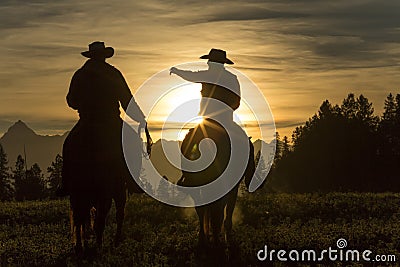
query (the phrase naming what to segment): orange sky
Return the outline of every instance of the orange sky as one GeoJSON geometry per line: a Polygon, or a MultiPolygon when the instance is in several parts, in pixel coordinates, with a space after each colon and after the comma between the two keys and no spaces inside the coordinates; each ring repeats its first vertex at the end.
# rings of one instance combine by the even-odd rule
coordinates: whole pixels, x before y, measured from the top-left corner
{"type": "Polygon", "coordinates": [[[224,49],[235,63],[234,67],[248,76],[258,85],[269,102],[279,131],[283,135],[290,135],[295,126],[301,124],[316,112],[323,100],[328,99],[334,103],[340,103],[349,92],[362,93],[373,103],[378,115],[382,110],[384,100],[389,92],[399,93],[400,67],[400,17],[398,13],[400,2],[391,0],[382,5],[380,1],[288,1],[284,0],[270,1],[200,1],[170,2],[158,0],[136,1],[96,1],[96,6],[90,1],[44,1],[23,2],[5,1],[0,2],[1,17],[0,22],[2,61],[0,68],[0,133],[4,133],[12,123],[21,118],[40,134],[62,133],[71,128],[77,119],[77,114],[66,106],[65,97],[72,74],[85,60],[80,54],[93,40],[101,40],[114,47],[116,52],[109,62],[121,70],[133,92],[147,79],[159,71],[181,63],[195,61],[212,47],[224,49]]]}

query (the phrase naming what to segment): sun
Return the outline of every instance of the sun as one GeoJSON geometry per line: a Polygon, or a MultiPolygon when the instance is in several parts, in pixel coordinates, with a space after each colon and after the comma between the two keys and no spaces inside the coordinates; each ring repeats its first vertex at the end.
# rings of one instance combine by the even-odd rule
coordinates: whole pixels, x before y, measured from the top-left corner
{"type": "Polygon", "coordinates": [[[185,124],[192,121],[198,117],[200,106],[199,107],[201,96],[200,91],[201,85],[196,83],[191,83],[179,87],[172,90],[163,96],[157,107],[158,112],[165,115],[164,122],[185,124]]]}
{"type": "Polygon", "coordinates": [[[147,118],[151,125],[158,127],[162,130],[158,133],[161,135],[154,138],[162,138],[170,140],[183,140],[188,130],[202,121],[202,117],[198,115],[200,110],[201,88],[201,84],[195,83],[190,83],[171,89],[163,95],[158,100],[151,110],[150,114],[147,118]]]}
{"type": "Polygon", "coordinates": [[[175,108],[191,100],[196,99],[200,99],[201,97],[200,91],[201,89],[201,84],[197,83],[193,83],[185,85],[184,85],[171,91],[165,96],[165,100],[170,107],[171,108],[175,108]]]}
{"type": "Polygon", "coordinates": [[[178,136],[178,140],[182,141],[184,139],[190,128],[192,128],[199,124],[203,122],[203,118],[200,116],[199,116],[188,122],[180,129],[179,130],[177,136],[178,136]]]}
{"type": "Polygon", "coordinates": [[[178,139],[179,141],[183,141],[186,135],[189,131],[188,129],[184,130],[186,129],[181,129],[178,133],[178,139]]]}

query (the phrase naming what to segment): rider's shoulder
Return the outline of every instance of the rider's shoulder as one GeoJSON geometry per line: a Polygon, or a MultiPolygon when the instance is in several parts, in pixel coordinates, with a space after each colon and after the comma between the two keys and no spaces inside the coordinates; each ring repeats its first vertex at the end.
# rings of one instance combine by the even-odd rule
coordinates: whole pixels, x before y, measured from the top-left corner
{"type": "Polygon", "coordinates": [[[121,73],[116,67],[108,63],[106,63],[107,68],[112,71],[119,73],[121,73]]]}

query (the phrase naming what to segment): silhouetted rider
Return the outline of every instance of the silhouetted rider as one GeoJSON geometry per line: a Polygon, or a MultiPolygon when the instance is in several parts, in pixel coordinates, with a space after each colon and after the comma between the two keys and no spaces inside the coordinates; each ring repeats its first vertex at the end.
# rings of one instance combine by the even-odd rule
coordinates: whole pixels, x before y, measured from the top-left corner
{"type": "Polygon", "coordinates": [[[210,50],[209,54],[201,56],[200,59],[208,59],[208,70],[196,71],[196,72],[185,70],[181,70],[174,67],[172,67],[169,72],[175,74],[188,81],[202,84],[202,89],[201,91],[202,99],[200,103],[200,115],[207,117],[215,117],[216,114],[224,113],[227,117],[223,120],[233,120],[233,111],[239,107],[241,98],[240,85],[236,75],[235,75],[224,68],[224,64],[234,64],[231,60],[226,57],[226,51],[214,48],[210,50]],[[210,98],[218,100],[227,105],[230,109],[224,107],[215,103],[210,103],[206,98],[210,98]]]}
{"type": "MultiPolygon", "coordinates": [[[[64,143],[63,152],[64,163],[62,184],[58,191],[58,195],[68,195],[72,188],[79,189],[79,179],[85,179],[88,174],[91,162],[98,164],[92,167],[99,168],[101,173],[105,175],[116,176],[128,176],[128,171],[123,156],[121,140],[123,122],[120,116],[120,104],[125,111],[131,101],[131,105],[129,116],[140,124],[143,129],[146,125],[145,116],[133,98],[131,91],[120,71],[105,61],[114,55],[113,47],[105,47],[104,42],[94,42],[89,45],[89,50],[81,53],[85,57],[89,58],[80,69],[75,72],[72,78],[67,98],[67,102],[70,107],[78,111],[80,119],[71,131],[64,143]]],[[[121,187],[124,182],[116,179],[116,186],[121,187]]]]}

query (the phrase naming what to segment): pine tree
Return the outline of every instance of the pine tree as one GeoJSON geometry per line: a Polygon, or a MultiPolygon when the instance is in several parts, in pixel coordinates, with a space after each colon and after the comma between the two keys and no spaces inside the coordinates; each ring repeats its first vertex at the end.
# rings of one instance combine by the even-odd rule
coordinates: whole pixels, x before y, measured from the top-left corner
{"type": "Polygon", "coordinates": [[[300,142],[303,127],[301,126],[297,126],[293,132],[292,135],[292,142],[294,147],[296,147],[300,144],[301,140],[300,142]]]}
{"type": "Polygon", "coordinates": [[[395,99],[391,93],[387,96],[387,97],[384,103],[384,110],[382,118],[382,121],[387,122],[394,122],[396,115],[396,104],[395,99]]]}
{"type": "Polygon", "coordinates": [[[163,176],[162,180],[161,178],[159,184],[157,188],[157,196],[159,196],[161,198],[166,199],[170,198],[170,185],[167,177],[165,176],[163,176]]]}
{"type": "Polygon", "coordinates": [[[55,196],[55,192],[58,186],[61,182],[62,174],[63,158],[58,153],[55,159],[51,164],[52,165],[46,169],[49,174],[47,181],[48,192],[50,197],[55,196]]]}
{"type": "Polygon", "coordinates": [[[46,197],[45,190],[45,185],[44,176],[38,164],[36,162],[27,172],[27,178],[25,181],[25,185],[27,190],[25,192],[25,199],[30,200],[41,199],[46,197]]]}
{"type": "Polygon", "coordinates": [[[282,157],[282,141],[280,139],[280,134],[277,132],[276,131],[275,137],[275,141],[276,147],[274,159],[274,164],[277,164],[282,157]]]}
{"type": "Polygon", "coordinates": [[[394,155],[395,153],[396,157],[400,157],[400,94],[397,94],[396,97],[396,114],[394,120],[395,120],[393,128],[394,128],[394,132],[393,136],[394,140],[394,155]]]}
{"type": "Polygon", "coordinates": [[[7,156],[1,144],[0,145],[0,199],[1,201],[10,200],[12,199],[13,190],[12,189],[12,185],[10,180],[10,176],[9,169],[7,165],[8,163],[7,156]]]}
{"type": "Polygon", "coordinates": [[[398,125],[399,127],[400,123],[400,94],[397,94],[395,99],[396,109],[396,116],[395,114],[396,125],[398,125]]]}
{"type": "Polygon", "coordinates": [[[266,163],[264,159],[263,155],[261,155],[261,150],[257,152],[255,159],[255,168],[256,166],[255,178],[259,180],[260,181],[264,179],[267,174],[268,170],[266,163]]]}
{"type": "Polygon", "coordinates": [[[26,178],[25,162],[21,155],[18,155],[15,165],[15,168],[12,173],[13,173],[12,176],[14,180],[15,188],[15,199],[19,201],[23,200],[24,198],[24,181],[26,178]]]}
{"type": "Polygon", "coordinates": [[[358,109],[357,108],[356,118],[366,126],[368,126],[371,130],[375,130],[377,125],[378,120],[376,116],[374,116],[374,109],[371,102],[370,104],[368,100],[368,99],[361,94],[357,99],[357,103],[358,109]]]}
{"type": "Polygon", "coordinates": [[[382,184],[391,185],[387,188],[397,191],[400,190],[400,182],[398,178],[398,174],[400,170],[398,163],[400,159],[400,94],[395,97],[391,94],[389,94],[384,103],[384,111],[381,119],[379,123],[378,132],[379,141],[378,146],[378,157],[379,161],[376,163],[379,165],[382,184]]]}
{"type": "MultiPolygon", "coordinates": [[[[334,112],[332,111],[334,110],[332,106],[328,100],[325,100],[320,107],[318,113],[318,117],[321,119],[327,119],[331,118],[334,112]]],[[[312,126],[313,119],[310,121],[309,122],[310,126],[312,126]]],[[[307,127],[307,122],[306,125],[307,127]]]]}
{"type": "Polygon", "coordinates": [[[289,154],[290,150],[290,146],[289,141],[287,136],[284,136],[282,144],[282,158],[286,157],[289,154]]]}
{"type": "Polygon", "coordinates": [[[353,93],[351,93],[346,97],[348,98],[344,99],[340,108],[344,117],[350,119],[354,119],[356,116],[358,108],[358,104],[353,93]]]}
{"type": "Polygon", "coordinates": [[[44,177],[40,168],[36,162],[30,169],[26,170],[25,162],[20,154],[16,160],[15,168],[13,171],[13,176],[15,183],[15,197],[17,201],[26,200],[31,200],[40,199],[45,197],[45,186],[44,177]]]}
{"type": "Polygon", "coordinates": [[[389,160],[394,160],[393,156],[394,157],[400,157],[400,94],[397,94],[395,98],[390,93],[385,102],[385,104],[383,116],[379,126],[381,136],[384,140],[384,144],[383,151],[386,155],[389,160]]]}
{"type": "Polygon", "coordinates": [[[147,180],[146,175],[145,169],[143,168],[142,167],[140,174],[140,179],[139,177],[140,182],[140,186],[147,192],[154,192],[154,190],[151,183],[147,180]]]}
{"type": "Polygon", "coordinates": [[[381,147],[379,149],[381,154],[389,155],[391,150],[394,148],[393,146],[396,122],[397,103],[391,92],[387,97],[384,103],[384,110],[382,118],[379,124],[379,131],[381,147]]]}

